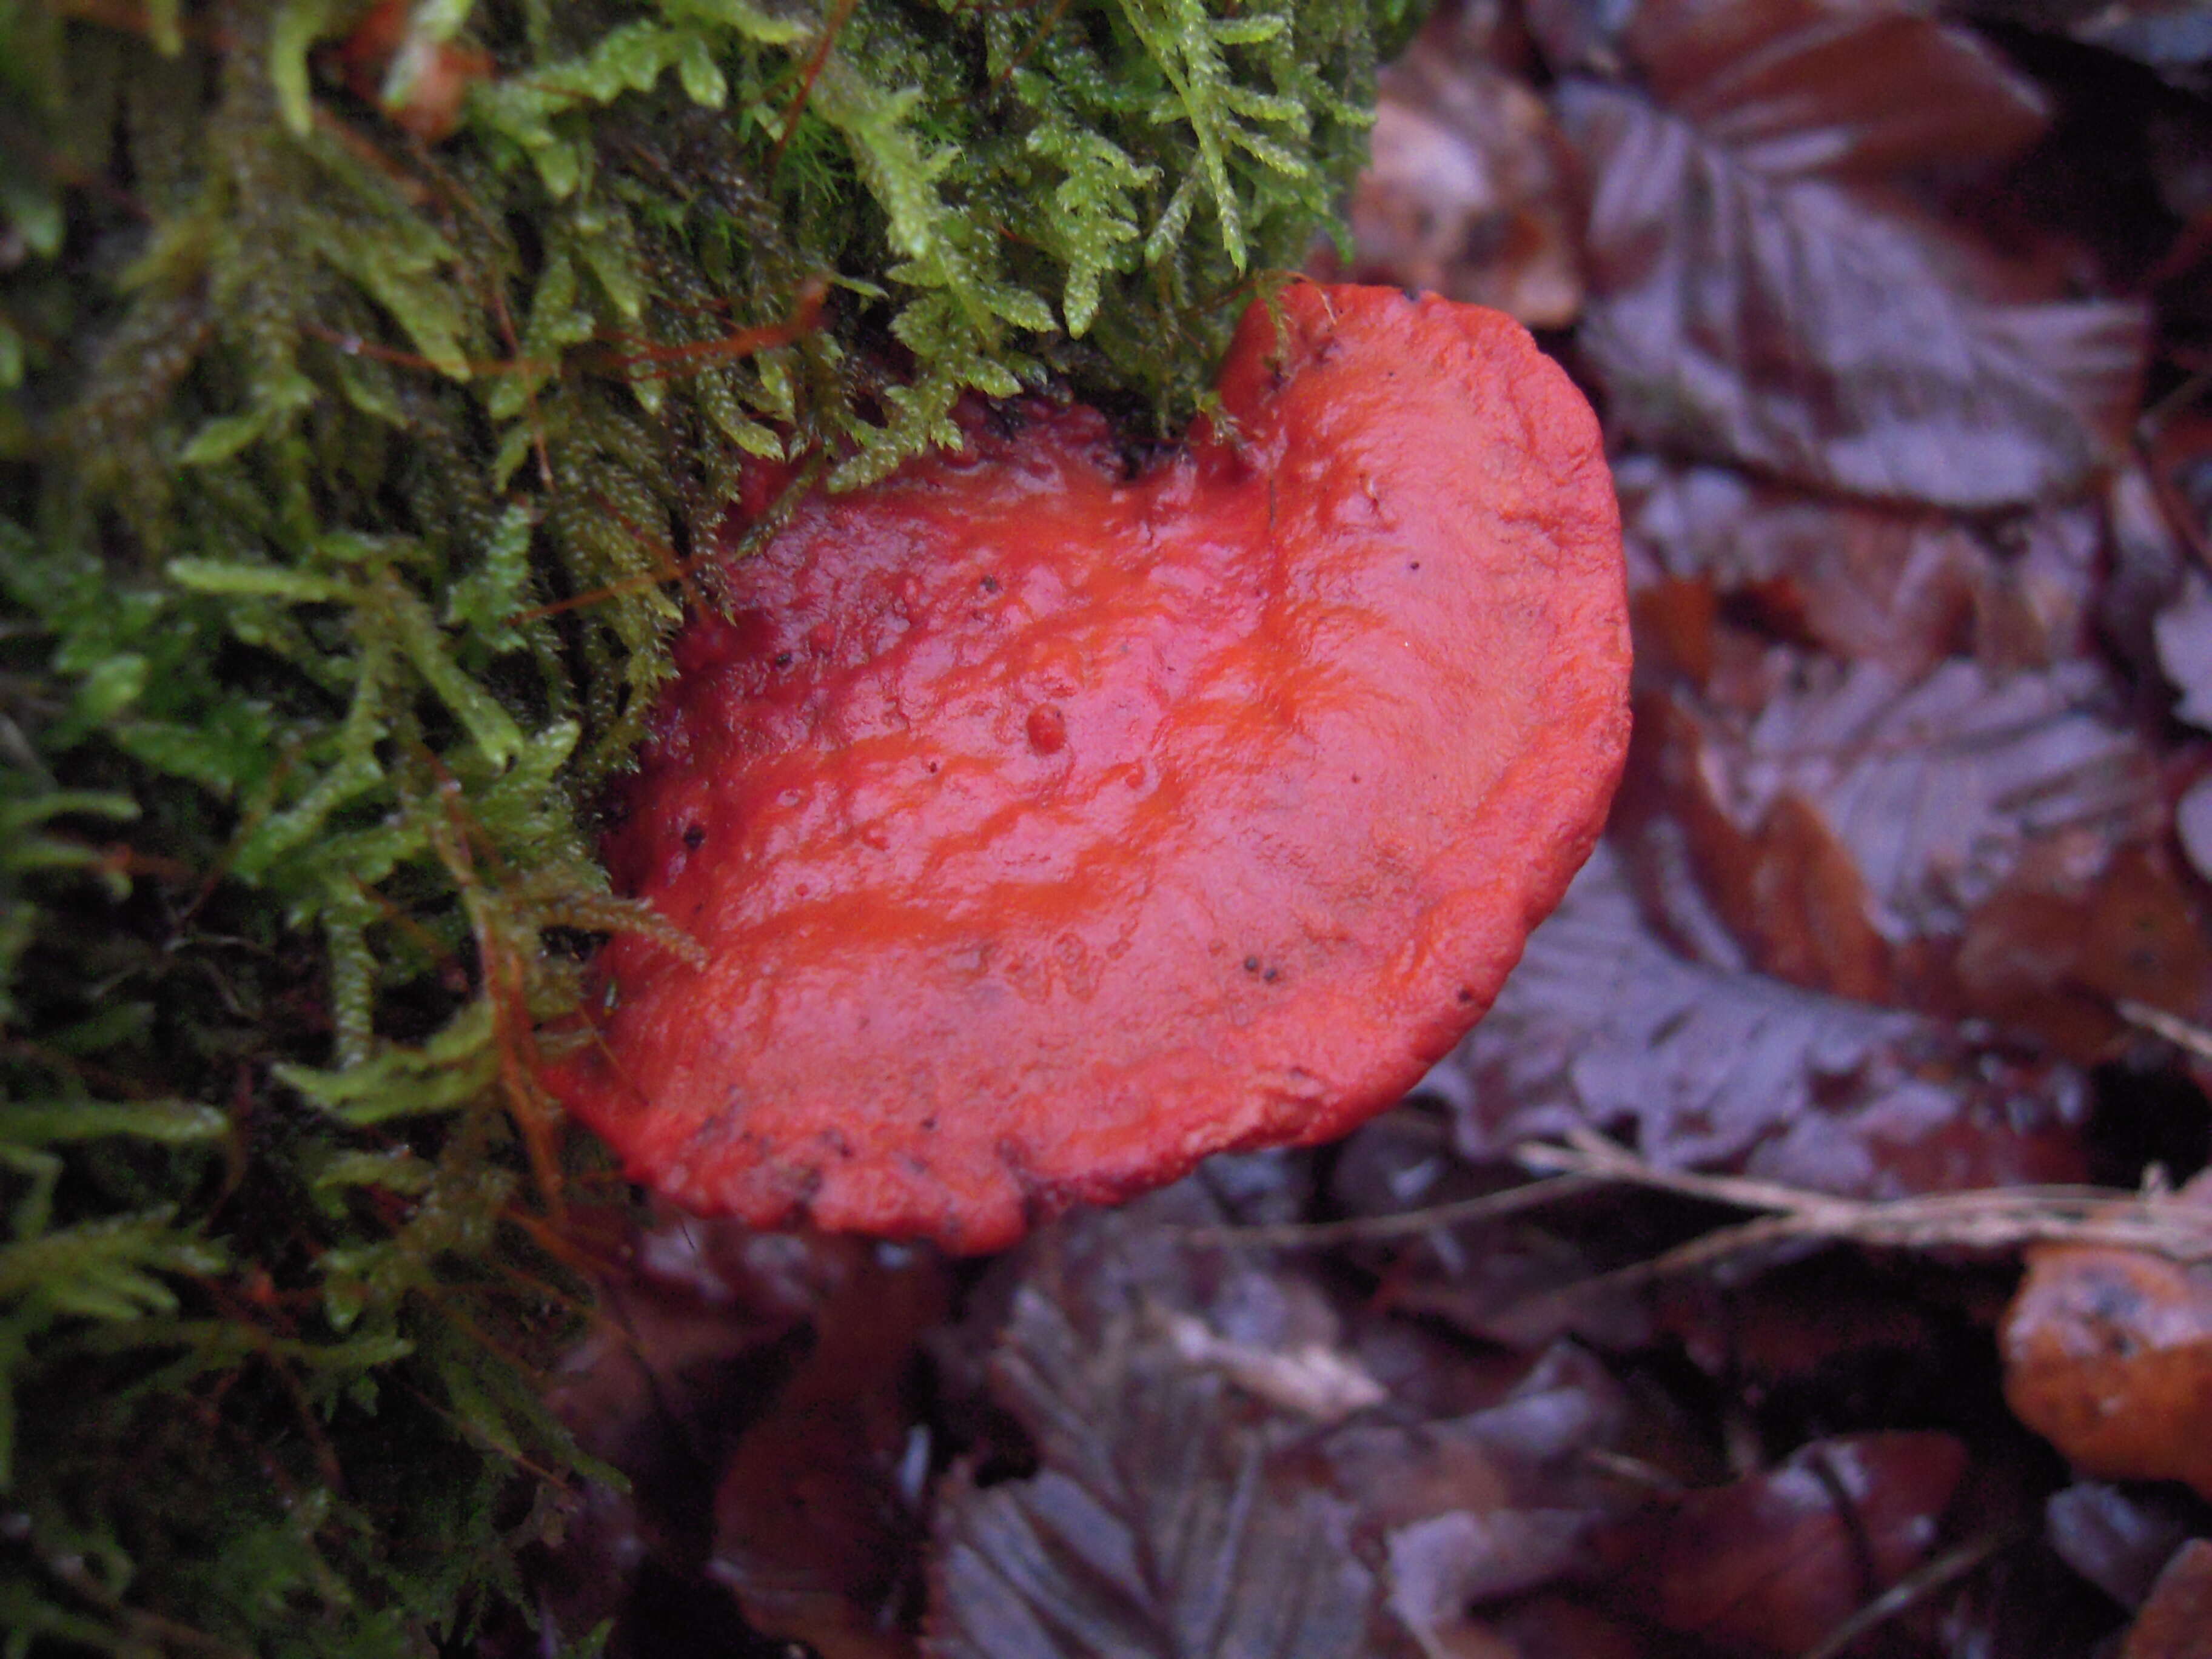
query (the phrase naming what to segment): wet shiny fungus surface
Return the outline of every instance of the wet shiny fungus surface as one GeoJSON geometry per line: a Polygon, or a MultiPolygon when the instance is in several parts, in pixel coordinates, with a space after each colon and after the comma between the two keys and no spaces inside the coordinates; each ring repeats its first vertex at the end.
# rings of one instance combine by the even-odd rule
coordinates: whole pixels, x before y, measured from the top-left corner
{"type": "Polygon", "coordinates": [[[616,939],[603,957],[611,1012],[550,1080],[641,1178],[696,1210],[997,1247],[1068,1202],[1111,1200],[1179,1176],[1208,1152],[1329,1138],[1392,1101],[1485,1009],[1595,837],[1626,744],[1628,651],[1616,514],[1594,418],[1565,376],[1502,314],[1381,289],[1294,288],[1282,297],[1283,335],[1259,307],[1246,318],[1219,388],[1233,430],[1204,429],[1182,450],[1136,471],[1097,414],[1039,403],[972,428],[969,446],[854,495],[813,498],[762,555],[732,572],[728,614],[697,617],[608,854],[614,876],[707,947],[695,967],[639,936],[616,939]]]}

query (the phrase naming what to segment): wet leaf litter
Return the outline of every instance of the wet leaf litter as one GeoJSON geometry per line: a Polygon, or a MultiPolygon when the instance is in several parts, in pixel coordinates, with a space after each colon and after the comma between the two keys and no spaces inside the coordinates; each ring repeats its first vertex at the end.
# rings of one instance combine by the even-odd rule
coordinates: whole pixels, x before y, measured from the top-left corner
{"type": "MultiPolygon", "coordinates": [[[[1634,749],[1606,837],[1483,1021],[1403,1104],[1328,1148],[1214,1157],[1168,1192],[1060,1219],[988,1262],[667,1215],[641,1243],[633,1297],[670,1316],[653,1344],[583,1364],[659,1379],[605,1417],[708,1449],[696,1470],[671,1464],[559,1566],[626,1650],[1066,1655],[2162,1655],[2193,1652],[2211,1522],[2201,1444],[2212,1378],[2201,1192],[2212,1041],[2202,642],[2212,432],[2205,424],[2211,198],[2188,161],[2212,139],[2206,68],[2139,11],[1716,4],[1595,9],[1536,0],[1438,18],[1394,81],[1347,274],[1517,305],[1596,398],[1623,505],[1638,661],[1634,749]],[[795,1481],[761,1446],[783,1434],[807,1444],[816,1542],[779,1552],[762,1540],[795,1481]],[[672,1335],[695,1319],[727,1334],[702,1370],[672,1335]],[[1568,1149],[1537,1176],[1517,1160],[1532,1140],[1568,1149]],[[858,1274],[875,1340],[851,1335],[858,1274]],[[696,1608],[688,1633],[646,1607],[696,1608]]],[[[1081,737],[1071,703],[1054,696],[1011,734],[1042,762],[1081,737]]]]}

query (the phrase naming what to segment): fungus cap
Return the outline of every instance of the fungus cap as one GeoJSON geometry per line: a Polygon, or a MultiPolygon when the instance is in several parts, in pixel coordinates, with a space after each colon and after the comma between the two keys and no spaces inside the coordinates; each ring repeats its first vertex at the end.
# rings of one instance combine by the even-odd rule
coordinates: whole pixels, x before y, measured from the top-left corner
{"type": "Polygon", "coordinates": [[[608,857],[614,877],[706,947],[696,965],[637,935],[607,946],[610,1012],[550,1080],[654,1188],[694,1210],[997,1248],[1073,1200],[1110,1201],[1181,1176],[1207,1153],[1333,1138],[1398,1097],[1480,1015],[1595,842],[1625,753],[1629,652],[1617,515],[1595,417],[1563,373],[1504,314],[1385,289],[1297,286],[1246,315],[1219,381],[1220,416],[1182,449],[1136,470],[1095,412],[1035,404],[973,420],[964,451],[922,459],[866,491],[811,499],[762,553],[729,571],[730,605],[692,620],[608,857]]]}

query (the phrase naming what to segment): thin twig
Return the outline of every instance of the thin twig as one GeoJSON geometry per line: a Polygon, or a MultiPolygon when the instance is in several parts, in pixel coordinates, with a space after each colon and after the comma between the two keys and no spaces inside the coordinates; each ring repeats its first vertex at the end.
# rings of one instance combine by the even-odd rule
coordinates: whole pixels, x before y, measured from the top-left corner
{"type": "Polygon", "coordinates": [[[1992,1528],[1928,1561],[1850,1615],[1818,1644],[1801,1655],[1799,1659],[1837,1659],[1866,1633],[1944,1586],[1974,1571],[1993,1556],[2025,1540],[2018,1528],[1992,1528]]]}
{"type": "Polygon", "coordinates": [[[2212,1031],[2152,1006],[2123,998],[2114,1004],[2117,1013],[2127,1023],[2152,1032],[2199,1058],[2212,1060],[2212,1031]]]}
{"type": "Polygon", "coordinates": [[[854,10],[856,0],[836,0],[801,72],[798,88],[785,112],[780,133],[766,161],[765,174],[772,181],[778,173],[785,151],[796,132],[806,105],[836,41],[854,10]]]}
{"type": "Polygon", "coordinates": [[[1229,1248],[1304,1247],[1412,1237],[1441,1228],[1516,1214],[1600,1188],[1606,1182],[1576,1175],[1561,1175],[1490,1194],[1415,1211],[1321,1223],[1178,1228],[1185,1242],[1229,1248]]]}
{"type": "Polygon", "coordinates": [[[1004,86],[1025,63],[1037,46],[1048,37],[1058,26],[1068,8],[1071,0],[1054,0],[1053,8],[1044,22],[1035,30],[1013,58],[992,82],[994,92],[1004,86]]]}
{"type": "Polygon", "coordinates": [[[1662,1170],[1614,1144],[1583,1130],[1570,1136],[1567,1146],[1532,1142],[1516,1150],[1519,1161],[1532,1170],[1640,1185],[1731,1207],[1769,1212],[1759,1220],[1721,1230],[1605,1279],[1644,1279],[1680,1272],[1759,1245],[1785,1241],[1826,1241],[1890,1249],[2007,1251],[2038,1243],[2094,1243],[2136,1249],[2185,1263],[2212,1259],[2212,1208],[2156,1191],[2136,1194],[2092,1187],[2025,1187],[1932,1194],[1888,1200],[1861,1200],[1758,1180],[1662,1170]]]}

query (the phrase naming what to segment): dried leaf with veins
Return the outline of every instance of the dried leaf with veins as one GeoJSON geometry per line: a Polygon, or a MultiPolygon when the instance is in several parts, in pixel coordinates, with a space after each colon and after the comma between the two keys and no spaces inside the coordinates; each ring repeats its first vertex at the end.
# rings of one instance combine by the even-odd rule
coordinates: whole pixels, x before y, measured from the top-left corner
{"type": "Polygon", "coordinates": [[[2109,714],[2107,681],[2087,662],[2000,678],[1970,662],[1953,659],[1914,678],[1874,661],[1844,666],[1799,658],[1789,686],[1747,721],[1723,719],[1681,693],[1671,698],[1674,741],[1695,745],[1696,759],[1674,769],[1685,789],[1705,796],[1671,804],[1723,843],[1701,849],[1700,866],[1722,911],[1761,962],[1775,966],[1776,893],[1760,881],[1792,882],[1791,859],[1829,858],[1850,894],[1818,920],[1826,933],[1863,933],[1869,949],[1894,951],[1960,933],[1971,913],[2000,890],[2038,847],[2063,834],[2086,837],[2099,866],[2117,848],[2156,836],[2163,821],[2155,764],[2148,750],[2109,714]]]}
{"type": "Polygon", "coordinates": [[[1644,580],[1703,581],[1742,604],[1766,631],[1850,660],[1871,659],[1917,677],[1954,653],[1971,656],[1992,671],[2050,665],[2087,649],[2100,555],[2100,526],[2094,512],[2077,505],[2021,515],[1991,528],[1948,513],[1837,499],[1777,486],[1729,467],[1670,465],[1650,456],[1631,456],[1615,464],[1632,571],[1644,580]]]}
{"type": "MultiPolygon", "coordinates": [[[[1376,1651],[1374,1578],[1350,1550],[1351,1506],[1295,1468],[1287,1453],[1311,1421],[1268,1404],[1233,1382],[1206,1355],[1195,1364],[1172,1333],[1143,1311],[1154,1297],[1195,1304],[1171,1310],[1212,1324],[1248,1272],[1217,1276],[1125,1216],[1087,1216],[1048,1236],[1034,1255],[992,1361],[993,1389],[1035,1437],[1039,1467],[1034,1476],[983,1487],[957,1473],[939,1504],[928,1638],[939,1659],[1358,1659],[1376,1651]]],[[[1185,1189],[1133,1213],[1158,1215],[1189,1198],[1185,1189]]]]}
{"type": "Polygon", "coordinates": [[[1968,1466],[1966,1448],[1948,1434],[1892,1432],[1841,1437],[1808,1443],[1777,1466],[1657,1509],[1620,1528],[1603,1545],[1621,1595],[1663,1627],[1705,1638],[1727,1650],[1796,1655],[1811,1650],[1868,1599],[1914,1566],[1938,1540],[1940,1520],[1968,1466]]]}
{"type": "Polygon", "coordinates": [[[1593,176],[1588,247],[1592,291],[1581,343],[1610,398],[1615,435],[1858,495],[1976,508],[2045,499],[2075,489],[2118,451],[2131,414],[2144,350],[2145,314],[2133,305],[2039,293],[1978,243],[1890,187],[1908,177],[1969,169],[2016,154],[2041,128],[2040,98],[1972,37],[1894,5],[1721,3],[1638,9],[1620,41],[1586,27],[1553,28],[1553,52],[1597,62],[1624,56],[1644,72],[1648,93],[1571,77],[1559,90],[1559,113],[1593,176]]]}
{"type": "Polygon", "coordinates": [[[1340,1487],[1356,1498],[1369,1527],[1382,1537],[1390,1608],[1429,1654],[1455,1654],[1481,1639],[1483,1607],[1573,1577],[1589,1566],[1589,1537],[1601,1523],[1619,1519],[1634,1504],[1618,1485],[1594,1474],[1589,1453],[1617,1447],[1626,1438],[1633,1413],[1627,1395],[1601,1364],[1573,1343],[1561,1341],[1550,1346],[1501,1400],[1467,1415],[1428,1423],[1378,1422],[1349,1426],[1331,1440],[1326,1451],[1340,1487]]]}
{"type": "Polygon", "coordinates": [[[1583,1128],[1626,1129],[1653,1163],[1668,1168],[1738,1164],[1753,1174],[1831,1192],[1884,1194],[2079,1178],[2081,1165],[2073,1129],[2085,1107],[2085,1079],[2069,1066],[2012,1057],[1939,1020],[1798,989],[1756,973],[1692,961],[1662,941],[1642,916],[1613,849],[1601,846],[1553,918],[1535,935],[1491,1014],[1423,1085],[1452,1101],[1460,1148],[1470,1158],[1501,1160],[1522,1141],[1583,1128]]]}
{"type": "Polygon", "coordinates": [[[1777,176],[1800,174],[1879,178],[1905,169],[1956,168],[2010,160],[2040,137],[2049,118],[2046,97],[1977,35],[1895,0],[1696,0],[1602,6],[1579,0],[1533,0],[1529,22],[1557,70],[1632,76],[1758,171],[1777,176]]]}

